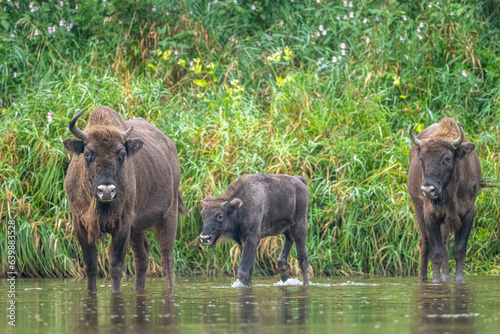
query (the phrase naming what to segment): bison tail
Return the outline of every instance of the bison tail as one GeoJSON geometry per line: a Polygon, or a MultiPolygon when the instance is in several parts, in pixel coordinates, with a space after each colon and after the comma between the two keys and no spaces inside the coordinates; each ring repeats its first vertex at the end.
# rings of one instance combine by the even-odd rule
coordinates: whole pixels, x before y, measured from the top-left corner
{"type": "Polygon", "coordinates": [[[298,179],[307,186],[307,184],[305,178],[299,175],[295,175],[294,177],[298,179]]]}
{"type": "Polygon", "coordinates": [[[188,214],[188,210],[183,201],[183,200],[182,196],[180,192],[178,192],[178,210],[180,214],[186,215],[188,214]]]}

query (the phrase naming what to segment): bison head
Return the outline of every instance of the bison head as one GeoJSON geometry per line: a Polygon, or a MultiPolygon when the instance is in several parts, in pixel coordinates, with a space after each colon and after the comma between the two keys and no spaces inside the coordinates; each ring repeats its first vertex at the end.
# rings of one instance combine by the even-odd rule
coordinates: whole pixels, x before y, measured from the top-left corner
{"type": "Polygon", "coordinates": [[[203,244],[214,246],[221,235],[228,233],[228,231],[232,230],[232,224],[234,224],[234,216],[232,216],[233,212],[242,205],[243,202],[238,198],[235,198],[228,202],[228,201],[213,198],[211,195],[201,201],[202,207],[201,213],[204,226],[199,238],[203,244]]]}
{"type": "Polygon", "coordinates": [[[465,136],[461,123],[457,122],[460,134],[458,138],[453,140],[442,136],[437,136],[426,139],[418,139],[413,133],[414,124],[409,127],[409,135],[411,140],[418,150],[418,157],[421,163],[423,174],[423,179],[421,187],[422,195],[429,199],[434,199],[439,198],[451,179],[457,173],[456,168],[458,160],[463,158],[469,153],[475,149],[475,145],[472,143],[464,142],[465,136]]]}
{"type": "Polygon", "coordinates": [[[77,120],[85,110],[85,109],[77,114],[69,123],[69,130],[79,139],[67,139],[63,141],[65,148],[77,155],[83,154],[86,174],[94,197],[101,202],[110,202],[119,197],[121,192],[124,192],[124,186],[126,183],[124,179],[124,171],[127,167],[127,159],[142,147],[143,141],[139,139],[126,140],[133,130],[133,126],[123,132],[118,131],[115,127],[99,125],[91,127],[86,133],[75,126],[77,120]]]}

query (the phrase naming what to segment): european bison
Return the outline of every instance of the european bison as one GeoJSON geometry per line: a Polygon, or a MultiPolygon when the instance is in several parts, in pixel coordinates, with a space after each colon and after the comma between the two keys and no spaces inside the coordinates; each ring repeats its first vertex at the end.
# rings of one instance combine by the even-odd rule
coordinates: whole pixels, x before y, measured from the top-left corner
{"type": "Polygon", "coordinates": [[[449,238],[450,232],[455,232],[455,247],[454,252],[456,263],[456,282],[464,282],[463,269],[467,243],[473,222],[475,211],[474,205],[478,190],[481,185],[481,169],[474,143],[468,143],[461,124],[450,118],[443,118],[439,124],[434,124],[425,129],[415,138],[412,124],[409,128],[409,135],[413,144],[410,151],[410,163],[408,175],[408,189],[415,208],[415,212],[421,234],[420,241],[421,266],[419,280],[427,280],[427,270],[429,255],[432,264],[433,276],[433,282],[439,282],[441,267],[444,281],[450,281],[448,258],[449,238]]]}
{"type": "Polygon", "coordinates": [[[108,107],[98,107],[90,114],[88,123],[83,132],[75,124],[85,109],[78,113],[69,123],[69,129],[78,139],[64,139],[64,147],[74,153],[69,166],[65,183],[65,187],[73,219],[74,228],[83,252],[89,291],[96,291],[97,257],[96,240],[105,233],[109,233],[113,236],[110,252],[110,272],[113,292],[119,291],[122,274],[122,264],[130,241],[134,256],[135,280],[135,289],[144,289],[149,257],[150,245],[144,233],[146,229],[156,226],[156,235],[161,247],[163,271],[169,287],[173,288],[173,272],[174,266],[173,249],[177,226],[177,213],[185,210],[179,190],[180,176],[177,151],[173,142],[154,126],[140,117],[125,122],[118,113],[108,107]]]}
{"type": "Polygon", "coordinates": [[[221,236],[229,237],[238,243],[242,250],[242,259],[238,271],[238,279],[242,284],[250,286],[254,259],[261,238],[285,234],[285,244],[278,258],[278,265],[282,281],[288,280],[287,263],[287,258],[294,241],[297,248],[299,265],[302,272],[304,285],[308,284],[308,258],[306,250],[306,243],[308,224],[307,216],[309,195],[304,177],[299,176],[254,174],[241,176],[235,183],[231,184],[220,198],[207,197],[201,201],[202,205],[201,215],[204,225],[200,238],[203,244],[214,246],[221,236]]]}

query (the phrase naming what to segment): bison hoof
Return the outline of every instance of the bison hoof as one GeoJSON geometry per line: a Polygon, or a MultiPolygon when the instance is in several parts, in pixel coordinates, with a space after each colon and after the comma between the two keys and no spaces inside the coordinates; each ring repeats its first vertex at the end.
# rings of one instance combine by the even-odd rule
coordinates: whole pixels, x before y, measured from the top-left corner
{"type": "Polygon", "coordinates": [[[463,283],[465,282],[463,277],[455,277],[455,282],[458,283],[463,283]]]}
{"type": "Polygon", "coordinates": [[[422,282],[426,282],[428,279],[428,277],[426,276],[419,276],[418,281],[422,282]]]}
{"type": "Polygon", "coordinates": [[[285,282],[289,279],[289,275],[282,275],[281,277],[281,281],[284,283],[285,282]]]}
{"type": "Polygon", "coordinates": [[[445,275],[442,277],[442,281],[444,282],[448,282],[451,281],[451,277],[449,275],[445,275]]]}

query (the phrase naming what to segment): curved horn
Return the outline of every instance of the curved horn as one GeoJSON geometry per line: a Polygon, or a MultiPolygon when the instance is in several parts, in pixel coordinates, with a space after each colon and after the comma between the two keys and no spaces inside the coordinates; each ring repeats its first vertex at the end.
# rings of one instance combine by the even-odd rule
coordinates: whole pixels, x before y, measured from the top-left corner
{"type": "Polygon", "coordinates": [[[462,126],[459,121],[458,123],[457,121],[458,128],[459,126],[460,133],[460,137],[457,139],[453,140],[453,144],[456,148],[457,147],[462,144],[465,138],[465,134],[462,126]]]}
{"type": "Polygon", "coordinates": [[[76,123],[79,117],[85,112],[86,108],[82,110],[79,113],[73,117],[69,123],[69,129],[71,133],[72,133],[78,138],[82,140],[84,140],[87,138],[87,134],[83,131],[77,127],[76,128],[76,123]]]}
{"type": "Polygon", "coordinates": [[[413,129],[415,124],[413,124],[409,126],[409,131],[408,129],[410,139],[413,143],[414,144],[419,147],[421,143],[421,140],[417,138],[416,137],[413,133],[413,129]]]}
{"type": "Polygon", "coordinates": [[[124,140],[128,140],[127,139],[133,130],[133,126],[130,127],[130,128],[125,131],[121,133],[124,140]]]}

